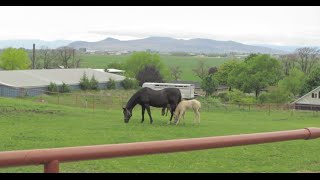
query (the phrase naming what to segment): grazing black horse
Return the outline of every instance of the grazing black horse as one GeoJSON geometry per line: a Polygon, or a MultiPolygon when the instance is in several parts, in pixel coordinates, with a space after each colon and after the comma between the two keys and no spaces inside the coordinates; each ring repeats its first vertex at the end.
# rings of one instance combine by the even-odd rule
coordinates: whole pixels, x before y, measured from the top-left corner
{"type": "Polygon", "coordinates": [[[150,88],[146,87],[144,87],[135,93],[129,100],[126,106],[127,107],[123,107],[124,121],[126,123],[128,123],[132,115],[132,111],[134,107],[138,104],[141,105],[142,109],[142,118],[141,123],[144,122],[144,116],[145,110],[146,108],[150,119],[150,123],[154,122],[153,121],[150,110],[150,106],[155,107],[157,107],[166,108],[169,103],[170,105],[170,110],[171,114],[170,121],[171,122],[173,115],[174,111],[181,100],[182,99],[180,90],[177,88],[167,88],[160,90],[154,90],[150,88]]]}

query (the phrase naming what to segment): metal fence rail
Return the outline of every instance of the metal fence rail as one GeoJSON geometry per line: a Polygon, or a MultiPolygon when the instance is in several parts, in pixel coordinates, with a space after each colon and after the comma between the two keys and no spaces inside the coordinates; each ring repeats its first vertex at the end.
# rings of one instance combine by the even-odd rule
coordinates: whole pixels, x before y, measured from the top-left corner
{"type": "Polygon", "coordinates": [[[31,165],[44,165],[44,172],[49,173],[55,173],[59,172],[59,163],[85,160],[89,160],[109,158],[124,157],[152,154],[199,150],[217,148],[246,145],[266,143],[285,141],[291,140],[304,139],[306,140],[320,137],[320,128],[306,128],[296,130],[282,131],[248,134],[224,136],[183,139],[157,141],[115,144],[106,145],[86,146],[61,148],[43,149],[25,150],[0,152],[0,167],[22,166],[31,165]]]}

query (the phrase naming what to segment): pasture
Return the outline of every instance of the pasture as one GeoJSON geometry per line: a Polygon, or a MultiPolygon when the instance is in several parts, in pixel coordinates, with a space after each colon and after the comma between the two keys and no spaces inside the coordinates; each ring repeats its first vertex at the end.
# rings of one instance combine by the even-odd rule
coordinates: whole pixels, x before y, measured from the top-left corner
{"type": "MultiPolygon", "coordinates": [[[[214,66],[219,66],[230,59],[225,58],[207,57],[185,56],[160,55],[161,61],[166,65],[170,67],[171,66],[180,66],[181,70],[182,70],[181,79],[186,80],[193,80],[191,81],[199,80],[194,74],[192,70],[192,69],[196,67],[199,60],[203,60],[209,67],[214,66]]],[[[90,55],[86,54],[81,56],[82,58],[81,67],[90,68],[102,68],[102,69],[106,68],[109,63],[114,62],[124,62],[131,56],[129,55],[90,55]]]]}
{"type": "MultiPolygon", "coordinates": [[[[223,109],[219,108],[208,111],[204,108],[201,112],[201,122],[200,126],[192,124],[193,112],[189,110],[185,116],[185,124],[173,125],[166,125],[169,117],[161,116],[161,108],[151,110],[154,120],[153,124],[149,124],[149,118],[145,116],[145,122],[141,125],[141,109],[138,105],[133,111],[133,115],[128,124],[124,123],[121,107],[99,108],[94,110],[68,106],[35,102],[31,99],[18,99],[0,98],[0,151],[47,148],[92,145],[175,139],[228,135],[298,129],[308,127],[320,127],[319,115],[309,112],[272,111],[270,115],[265,111],[253,110],[249,111],[240,109],[223,109]]],[[[118,173],[137,172],[197,172],[282,172],[320,172],[320,155],[318,151],[320,147],[319,139],[313,140],[301,140],[217,149],[174,153],[142,156],[67,163],[60,164],[60,172],[114,172],[118,173]]],[[[0,172],[43,172],[43,166],[27,166],[25,167],[1,168],[0,172]]]]}

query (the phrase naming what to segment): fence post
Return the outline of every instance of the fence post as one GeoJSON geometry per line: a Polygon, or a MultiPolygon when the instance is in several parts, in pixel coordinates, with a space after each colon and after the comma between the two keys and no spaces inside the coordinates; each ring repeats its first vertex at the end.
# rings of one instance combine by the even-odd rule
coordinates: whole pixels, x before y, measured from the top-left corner
{"type": "Polygon", "coordinates": [[[78,94],[76,94],[76,103],[75,103],[77,107],[78,99],[78,94]]]}
{"type": "Polygon", "coordinates": [[[93,95],[93,112],[95,108],[95,95],[93,95]]]}
{"type": "Polygon", "coordinates": [[[44,164],[44,173],[59,173],[59,162],[58,160],[55,160],[51,161],[47,163],[44,164]]]}
{"type": "Polygon", "coordinates": [[[249,105],[249,113],[250,111],[250,103],[249,105]]]}
{"type": "Polygon", "coordinates": [[[271,108],[269,103],[268,108],[268,113],[270,116],[270,108],[271,108]]]}
{"type": "Polygon", "coordinates": [[[58,104],[60,104],[60,97],[59,99],[60,95],[58,92],[58,104]]]}

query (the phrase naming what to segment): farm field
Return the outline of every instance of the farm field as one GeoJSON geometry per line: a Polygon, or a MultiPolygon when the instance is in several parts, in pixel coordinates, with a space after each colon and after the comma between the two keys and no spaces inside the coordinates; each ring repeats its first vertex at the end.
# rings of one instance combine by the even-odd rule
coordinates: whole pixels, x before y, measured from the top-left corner
{"type": "MultiPolygon", "coordinates": [[[[199,60],[204,60],[205,63],[209,66],[219,66],[230,59],[223,58],[207,57],[198,57],[184,56],[186,57],[180,56],[160,55],[160,57],[163,63],[170,67],[171,66],[176,66],[176,65],[180,66],[181,70],[182,70],[181,79],[186,80],[190,80],[195,81],[199,79],[194,75],[192,69],[196,67],[199,60]]],[[[102,68],[102,69],[106,68],[109,63],[114,62],[123,62],[127,60],[130,56],[131,55],[117,55],[119,56],[113,55],[84,55],[82,56],[83,60],[81,63],[81,67],[92,68],[102,68]]]]}
{"type": "MultiPolygon", "coordinates": [[[[155,124],[150,124],[147,115],[144,123],[140,124],[141,114],[140,106],[134,109],[133,116],[128,124],[124,124],[121,108],[115,107],[94,110],[68,106],[35,102],[28,99],[20,99],[0,98],[0,151],[78,146],[108,144],[160,140],[230,135],[298,129],[309,127],[320,127],[319,115],[311,112],[272,111],[270,115],[265,111],[252,110],[248,111],[239,109],[227,110],[220,109],[206,110],[201,111],[201,125],[192,125],[193,112],[187,112],[185,123],[177,126],[166,124],[169,117],[161,116],[160,109],[151,109],[155,124]]],[[[105,173],[112,172],[116,173],[141,172],[194,172],[198,173],[207,172],[211,173],[216,172],[320,172],[320,155],[318,151],[320,147],[319,139],[313,140],[300,140],[216,149],[142,156],[67,163],[61,163],[60,172],[101,172],[105,173]]],[[[0,168],[0,172],[43,172],[43,166],[26,166],[24,167],[0,168]]]]}

